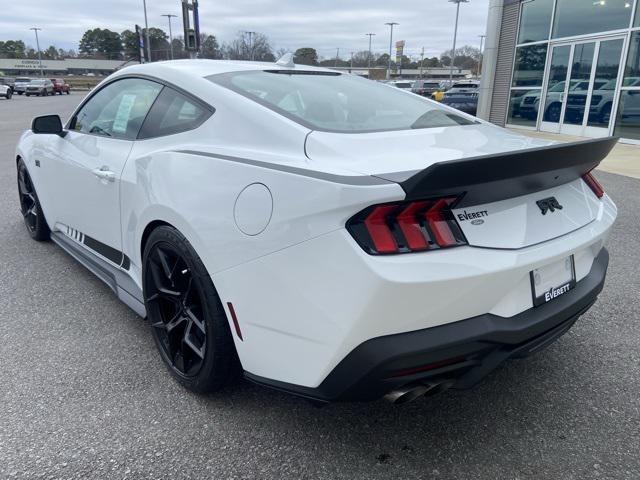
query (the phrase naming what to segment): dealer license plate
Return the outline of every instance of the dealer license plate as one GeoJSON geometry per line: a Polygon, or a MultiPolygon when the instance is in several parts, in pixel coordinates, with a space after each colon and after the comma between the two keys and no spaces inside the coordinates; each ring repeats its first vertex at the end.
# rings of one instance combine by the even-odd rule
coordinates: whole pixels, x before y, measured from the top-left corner
{"type": "Polygon", "coordinates": [[[575,267],[573,255],[535,270],[530,273],[534,306],[539,306],[555,299],[565,294],[574,288],[576,283],[575,276],[575,267]]]}

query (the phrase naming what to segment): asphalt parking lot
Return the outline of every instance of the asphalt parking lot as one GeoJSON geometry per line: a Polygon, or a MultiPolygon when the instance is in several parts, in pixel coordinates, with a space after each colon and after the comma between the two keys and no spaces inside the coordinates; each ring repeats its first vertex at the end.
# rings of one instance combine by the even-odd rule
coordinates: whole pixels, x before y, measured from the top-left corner
{"type": "Polygon", "coordinates": [[[378,402],[366,404],[336,404],[317,409],[308,402],[243,382],[215,396],[199,397],[189,393],[172,381],[156,353],[148,325],[120,303],[106,286],[52,243],[35,243],[28,238],[18,208],[14,146],[34,115],[59,112],[65,120],[81,99],[81,94],[43,98],[16,96],[10,101],[0,100],[0,409],[0,478],[38,478],[395,479],[640,479],[640,180],[604,173],[597,175],[619,206],[619,218],[609,243],[611,262],[607,285],[597,304],[558,342],[531,358],[510,362],[471,391],[453,391],[402,406],[378,402]]]}

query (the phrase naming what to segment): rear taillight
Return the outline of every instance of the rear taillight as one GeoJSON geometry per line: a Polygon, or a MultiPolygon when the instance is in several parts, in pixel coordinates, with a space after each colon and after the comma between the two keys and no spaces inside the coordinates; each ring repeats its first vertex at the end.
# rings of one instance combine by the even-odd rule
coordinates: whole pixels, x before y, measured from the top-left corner
{"type": "Polygon", "coordinates": [[[590,172],[582,176],[582,178],[598,198],[602,198],[604,195],[604,189],[591,172],[590,172]]]}
{"type": "Polygon", "coordinates": [[[468,244],[451,211],[458,199],[456,196],[442,198],[384,204],[371,206],[351,218],[347,223],[347,229],[362,248],[369,254],[394,254],[415,252],[453,247],[468,244]]]}

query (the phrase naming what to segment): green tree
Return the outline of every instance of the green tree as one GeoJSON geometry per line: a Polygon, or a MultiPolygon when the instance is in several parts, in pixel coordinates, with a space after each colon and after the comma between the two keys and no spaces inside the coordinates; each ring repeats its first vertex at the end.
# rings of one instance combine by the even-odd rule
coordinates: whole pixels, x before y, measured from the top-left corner
{"type": "MultiPolygon", "coordinates": [[[[166,60],[170,58],[168,36],[162,29],[153,27],[149,29],[149,40],[151,48],[151,61],[166,60]]],[[[146,29],[143,29],[143,38],[146,42],[146,29]]]]}
{"type": "Polygon", "coordinates": [[[4,42],[0,42],[0,56],[6,58],[24,58],[26,55],[26,46],[23,41],[20,40],[16,41],[12,40],[8,40],[4,42]]]}
{"type": "Polygon", "coordinates": [[[120,35],[124,56],[126,60],[130,60],[135,59],[140,60],[139,39],[137,33],[130,30],[126,30],[120,33],[120,35]]]}
{"type": "MultiPolygon", "coordinates": [[[[388,67],[389,61],[389,55],[385,53],[377,57],[375,62],[376,66],[381,67],[388,67]]],[[[392,57],[392,63],[391,61],[392,68],[395,68],[396,64],[394,59],[392,57]]]]}
{"type": "Polygon", "coordinates": [[[55,60],[59,59],[59,53],[57,49],[52,45],[42,52],[42,57],[46,59],[55,60]]]}
{"type": "Polygon", "coordinates": [[[200,57],[208,59],[219,59],[223,58],[222,52],[215,36],[201,33],[201,37],[200,42],[201,46],[200,57]]]}
{"type": "Polygon", "coordinates": [[[297,49],[294,55],[294,61],[296,64],[307,65],[311,65],[313,66],[318,64],[318,56],[317,51],[313,48],[307,47],[297,49]]]}
{"type": "Polygon", "coordinates": [[[85,32],[79,44],[79,49],[81,54],[98,58],[115,59],[121,58],[122,47],[120,35],[116,32],[105,29],[95,28],[85,32]]]}

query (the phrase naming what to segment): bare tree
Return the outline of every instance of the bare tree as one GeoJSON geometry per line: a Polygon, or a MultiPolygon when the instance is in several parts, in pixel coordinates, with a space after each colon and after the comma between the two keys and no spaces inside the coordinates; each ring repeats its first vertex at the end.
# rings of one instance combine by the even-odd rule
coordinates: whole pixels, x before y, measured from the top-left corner
{"type": "Polygon", "coordinates": [[[252,58],[257,61],[274,62],[275,58],[270,42],[267,36],[261,33],[256,33],[252,34],[251,42],[249,42],[249,35],[243,32],[238,32],[236,38],[228,44],[224,44],[222,48],[223,58],[233,60],[248,60],[252,58]]]}

